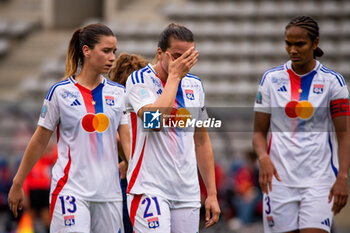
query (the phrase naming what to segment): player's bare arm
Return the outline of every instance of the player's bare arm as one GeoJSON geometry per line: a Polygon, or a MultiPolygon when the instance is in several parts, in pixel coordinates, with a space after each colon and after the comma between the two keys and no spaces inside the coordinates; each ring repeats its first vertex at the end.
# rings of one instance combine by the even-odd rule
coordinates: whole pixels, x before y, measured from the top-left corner
{"type": "Polygon", "coordinates": [[[281,180],[275,167],[267,153],[267,134],[269,129],[270,123],[270,116],[272,115],[260,112],[256,112],[255,115],[254,127],[253,144],[254,149],[258,157],[259,162],[260,166],[259,171],[259,182],[262,192],[268,194],[272,189],[272,180],[273,174],[277,180],[281,181],[281,180]]]}
{"type": "Polygon", "coordinates": [[[350,151],[350,116],[338,116],[333,119],[333,121],[335,128],[338,142],[339,170],[336,180],[330,191],[329,198],[329,203],[333,198],[333,203],[332,210],[335,215],[339,213],[344,206],[346,205],[348,197],[348,178],[350,159],[349,153],[350,151]]]}
{"type": "Polygon", "coordinates": [[[120,142],[123,149],[124,155],[125,159],[125,161],[123,157],[122,159],[127,163],[128,163],[130,156],[130,140],[131,142],[130,135],[129,127],[126,123],[125,125],[120,125],[118,128],[118,133],[120,138],[120,142]]]}
{"type": "Polygon", "coordinates": [[[24,155],[16,175],[14,177],[12,186],[9,192],[8,201],[10,209],[16,218],[18,215],[18,210],[23,208],[24,195],[23,190],[23,184],[27,176],[38,160],[39,160],[46,148],[53,132],[53,131],[44,128],[40,126],[38,126],[27,147],[24,153],[24,155]]]}
{"type": "Polygon", "coordinates": [[[210,227],[218,222],[220,213],[220,209],[217,198],[217,193],[215,179],[214,161],[211,143],[207,130],[203,127],[201,128],[196,128],[194,133],[195,149],[198,167],[203,180],[207,190],[207,197],[205,203],[206,214],[205,217],[205,225],[207,228],[210,227]]]}

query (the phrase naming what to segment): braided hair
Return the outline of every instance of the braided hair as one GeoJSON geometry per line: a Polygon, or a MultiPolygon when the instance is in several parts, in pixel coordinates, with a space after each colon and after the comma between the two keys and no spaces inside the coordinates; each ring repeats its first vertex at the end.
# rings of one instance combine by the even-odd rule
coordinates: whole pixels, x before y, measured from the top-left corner
{"type": "MultiPolygon", "coordinates": [[[[287,25],[285,29],[286,31],[291,27],[293,26],[300,27],[307,30],[307,32],[309,36],[312,41],[315,41],[316,38],[319,38],[319,27],[316,21],[312,18],[308,16],[300,16],[291,20],[287,25]]],[[[314,51],[314,57],[321,57],[324,53],[321,48],[317,47],[314,51]]]]}

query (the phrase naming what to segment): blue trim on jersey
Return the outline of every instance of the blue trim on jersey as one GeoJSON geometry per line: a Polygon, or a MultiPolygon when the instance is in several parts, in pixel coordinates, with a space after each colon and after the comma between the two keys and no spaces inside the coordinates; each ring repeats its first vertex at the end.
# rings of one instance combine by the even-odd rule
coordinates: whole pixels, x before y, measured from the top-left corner
{"type": "Polygon", "coordinates": [[[324,66],[323,66],[319,69],[325,73],[328,73],[334,75],[337,79],[341,87],[345,86],[346,84],[344,79],[343,76],[336,72],[324,66]]]}
{"type": "Polygon", "coordinates": [[[142,68],[141,71],[141,83],[144,83],[144,72],[148,69],[146,68],[142,68]]]}
{"type": "Polygon", "coordinates": [[[133,71],[135,72],[132,72],[131,77],[132,83],[135,84],[134,75],[134,73],[137,71],[133,71]]]}
{"type": "Polygon", "coordinates": [[[134,71],[131,75],[131,79],[133,84],[140,83],[144,83],[144,71],[145,73],[148,69],[149,68],[145,67],[140,69],[136,71],[134,71]]]}
{"type": "Polygon", "coordinates": [[[147,68],[152,71],[152,74],[153,72],[156,76],[156,73],[150,65],[149,64],[145,67],[149,67],[147,68]]]}
{"type": "Polygon", "coordinates": [[[55,90],[58,86],[69,84],[71,82],[68,80],[64,80],[62,81],[57,83],[52,86],[46,96],[45,99],[51,101],[53,94],[55,90]]]}
{"type": "Polygon", "coordinates": [[[199,78],[196,76],[190,73],[189,72],[186,76],[186,77],[191,78],[193,78],[201,82],[200,78],[199,78]]]}
{"type": "Polygon", "coordinates": [[[309,93],[312,81],[317,72],[314,70],[308,74],[304,76],[301,77],[301,85],[300,87],[302,91],[300,94],[299,100],[301,101],[304,100],[308,100],[309,93]]]}
{"type": "Polygon", "coordinates": [[[204,86],[201,80],[201,79],[194,75],[190,73],[189,73],[185,76],[188,78],[192,78],[197,80],[200,81],[200,82],[202,86],[203,91],[204,93],[204,86]]]}
{"type": "Polygon", "coordinates": [[[107,84],[111,85],[112,86],[116,86],[124,89],[126,88],[122,85],[116,82],[110,81],[112,80],[107,80],[107,84]]]}
{"type": "Polygon", "coordinates": [[[145,73],[148,69],[149,68],[145,67],[139,70],[138,71],[137,75],[141,77],[140,78],[141,83],[144,83],[144,71],[145,73]]]}
{"type": "Polygon", "coordinates": [[[74,85],[76,83],[75,78],[74,80],[73,76],[71,76],[68,78],[74,85]]]}
{"type": "Polygon", "coordinates": [[[136,83],[137,83],[141,82],[139,80],[139,76],[138,78],[140,70],[138,70],[136,71],[134,76],[135,76],[136,83]]]}
{"type": "Polygon", "coordinates": [[[331,140],[331,136],[329,132],[329,138],[328,140],[330,148],[331,154],[331,166],[336,177],[337,177],[338,173],[338,171],[333,162],[333,149],[331,140]]]}
{"type": "Polygon", "coordinates": [[[140,82],[139,78],[139,74],[140,70],[136,70],[134,75],[135,79],[135,82],[138,83],[140,82]]]}
{"type": "Polygon", "coordinates": [[[176,98],[178,106],[178,107],[183,108],[185,108],[185,104],[183,94],[182,85],[181,87],[182,79],[179,83],[178,89],[177,91],[176,98]]]}
{"type": "Polygon", "coordinates": [[[264,74],[259,84],[261,86],[263,85],[266,77],[269,73],[276,71],[281,71],[285,69],[284,66],[285,65],[283,65],[267,70],[264,74]]]}

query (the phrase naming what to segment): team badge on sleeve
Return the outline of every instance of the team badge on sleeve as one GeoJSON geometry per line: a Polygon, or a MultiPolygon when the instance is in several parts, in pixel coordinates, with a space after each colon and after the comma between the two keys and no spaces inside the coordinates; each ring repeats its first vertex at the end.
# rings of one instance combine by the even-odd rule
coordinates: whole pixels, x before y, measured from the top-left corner
{"type": "Polygon", "coordinates": [[[194,100],[195,99],[193,90],[185,90],[186,98],[190,100],[194,100]]]}
{"type": "Polygon", "coordinates": [[[43,118],[45,118],[47,111],[47,107],[45,104],[42,108],[40,116],[43,118]]]}
{"type": "Polygon", "coordinates": [[[147,220],[148,222],[148,227],[154,229],[158,227],[159,227],[159,221],[158,217],[155,217],[151,218],[147,220]]]}
{"type": "Polygon", "coordinates": [[[107,105],[114,106],[114,97],[112,96],[105,96],[105,100],[107,105]]]}
{"type": "Polygon", "coordinates": [[[262,96],[261,92],[259,92],[257,93],[256,102],[257,104],[261,104],[262,102],[262,96]]]}

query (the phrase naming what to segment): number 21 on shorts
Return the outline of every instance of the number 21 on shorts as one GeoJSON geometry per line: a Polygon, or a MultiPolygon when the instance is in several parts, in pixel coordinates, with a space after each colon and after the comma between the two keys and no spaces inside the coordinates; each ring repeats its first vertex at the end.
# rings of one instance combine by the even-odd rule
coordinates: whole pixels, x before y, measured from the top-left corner
{"type": "Polygon", "coordinates": [[[148,227],[151,228],[155,228],[159,227],[159,219],[158,217],[154,217],[153,218],[154,214],[153,212],[150,212],[150,207],[153,202],[156,208],[156,213],[158,216],[161,215],[159,204],[156,196],[151,198],[146,197],[141,203],[142,205],[146,205],[145,210],[143,216],[146,220],[147,217],[148,227]]]}

